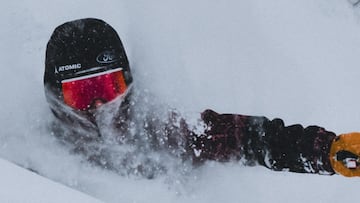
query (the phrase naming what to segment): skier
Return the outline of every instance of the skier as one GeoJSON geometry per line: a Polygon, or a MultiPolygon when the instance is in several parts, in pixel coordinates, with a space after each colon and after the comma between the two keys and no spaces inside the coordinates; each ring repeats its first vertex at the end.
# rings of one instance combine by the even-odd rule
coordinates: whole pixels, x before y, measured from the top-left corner
{"type": "MultiPolygon", "coordinates": [[[[266,117],[231,114],[219,114],[211,110],[205,110],[200,117],[200,125],[190,125],[174,111],[160,108],[145,99],[144,92],[133,87],[133,79],[124,47],[117,33],[110,25],[99,19],[87,18],[64,23],[55,29],[47,45],[44,80],[45,94],[48,102],[57,122],[52,127],[53,133],[65,142],[74,145],[76,151],[89,154],[88,159],[110,168],[111,164],[103,159],[103,147],[94,147],[108,139],[117,144],[125,143],[139,146],[135,149],[145,152],[149,149],[162,152],[166,151],[183,159],[190,159],[195,165],[208,160],[222,161],[237,160],[243,160],[246,165],[252,165],[259,164],[276,171],[286,170],[302,173],[333,174],[337,173],[347,176],[360,176],[360,133],[351,133],[337,136],[333,133],[317,126],[310,126],[305,128],[298,124],[286,126],[281,118],[270,120],[266,117]],[[95,148],[98,153],[90,153],[95,148]],[[109,113],[113,114],[110,118],[106,117],[109,113]]],[[[132,158],[128,156],[121,161],[128,160],[132,158]]]]}

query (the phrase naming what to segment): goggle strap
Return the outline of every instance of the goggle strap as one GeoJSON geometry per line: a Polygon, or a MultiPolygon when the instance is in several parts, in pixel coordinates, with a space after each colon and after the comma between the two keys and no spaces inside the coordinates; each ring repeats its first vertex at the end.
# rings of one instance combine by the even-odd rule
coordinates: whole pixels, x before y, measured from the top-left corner
{"type": "Polygon", "coordinates": [[[71,82],[81,80],[95,77],[108,74],[119,71],[121,71],[124,69],[122,68],[115,68],[117,69],[113,69],[106,71],[98,73],[95,73],[87,75],[74,78],[67,79],[60,81],[63,83],[71,82]]]}

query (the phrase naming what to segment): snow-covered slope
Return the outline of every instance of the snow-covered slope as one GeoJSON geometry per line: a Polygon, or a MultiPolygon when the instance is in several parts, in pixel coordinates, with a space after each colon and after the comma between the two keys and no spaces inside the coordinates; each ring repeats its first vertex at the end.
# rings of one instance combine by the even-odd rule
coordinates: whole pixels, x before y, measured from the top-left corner
{"type": "Polygon", "coordinates": [[[11,163],[0,158],[0,168],[1,174],[0,189],[0,201],[5,203],[6,202],[32,202],[37,203],[44,202],[61,203],[68,202],[68,203],[72,202],[77,203],[81,202],[96,203],[100,203],[101,201],[60,184],[40,176],[32,172],[11,163]]]}
{"type": "Polygon", "coordinates": [[[287,124],[300,123],[304,125],[316,124],[338,133],[360,130],[359,96],[360,79],[359,63],[360,49],[360,35],[359,10],[352,7],[347,0],[279,0],[275,1],[257,0],[246,1],[232,0],[217,1],[213,0],[184,0],[180,1],[158,0],[131,0],[87,1],[83,0],[63,1],[19,0],[2,2],[0,24],[0,65],[1,69],[0,94],[0,157],[23,166],[37,170],[41,175],[107,202],[309,202],[333,202],[356,201],[360,179],[350,179],[339,176],[324,176],[270,171],[262,167],[244,167],[237,163],[220,164],[210,163],[194,172],[188,177],[162,177],[152,180],[118,176],[111,172],[92,167],[57,143],[47,128],[51,115],[44,98],[42,82],[45,46],[54,28],[65,21],[87,17],[95,17],[103,19],[112,25],[118,31],[127,49],[136,81],[163,100],[184,113],[200,112],[205,108],[212,108],[220,112],[233,112],[283,118],[287,124]]]}

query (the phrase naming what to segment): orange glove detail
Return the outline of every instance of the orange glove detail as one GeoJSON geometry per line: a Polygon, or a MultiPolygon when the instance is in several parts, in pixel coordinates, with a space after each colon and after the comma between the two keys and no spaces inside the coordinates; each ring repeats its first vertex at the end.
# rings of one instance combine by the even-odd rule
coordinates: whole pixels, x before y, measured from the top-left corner
{"type": "Polygon", "coordinates": [[[331,144],[330,155],[330,162],[334,170],[339,174],[349,177],[360,176],[360,132],[354,132],[352,133],[342,134],[335,138],[331,144]]]}

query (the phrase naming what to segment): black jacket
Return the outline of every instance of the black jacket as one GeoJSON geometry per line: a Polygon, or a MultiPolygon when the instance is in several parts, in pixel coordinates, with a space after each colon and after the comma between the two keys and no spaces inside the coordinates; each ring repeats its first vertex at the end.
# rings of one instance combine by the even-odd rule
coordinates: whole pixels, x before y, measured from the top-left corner
{"type": "Polygon", "coordinates": [[[226,161],[232,158],[244,160],[246,164],[252,165],[257,163],[277,171],[282,170],[288,170],[294,172],[306,173],[335,174],[330,164],[329,155],[332,140],[337,136],[332,132],[326,131],[323,127],[311,126],[305,128],[300,125],[285,126],[283,120],[279,119],[270,120],[265,117],[249,116],[234,114],[219,114],[211,110],[207,110],[202,113],[202,118],[206,125],[206,129],[204,133],[200,135],[194,135],[192,143],[192,147],[196,153],[194,153],[195,160],[203,161],[209,159],[213,160],[226,161]]]}
{"type": "MultiPolygon", "coordinates": [[[[110,119],[77,119],[85,116],[69,111],[57,111],[52,108],[57,118],[52,131],[63,141],[71,146],[75,152],[80,152],[86,156],[88,160],[121,173],[132,173],[136,171],[149,177],[154,176],[153,171],[164,170],[160,159],[154,160],[152,156],[170,156],[183,161],[190,161],[197,166],[207,160],[225,161],[234,160],[240,160],[247,165],[259,164],[276,171],[287,170],[294,172],[306,173],[335,174],[329,162],[329,153],[331,142],[337,135],[317,126],[310,126],[305,128],[300,125],[285,126],[281,119],[270,120],[266,117],[250,116],[235,114],[219,114],[211,110],[207,110],[202,113],[197,123],[190,123],[180,116],[176,111],[170,110],[143,100],[128,99],[120,105],[116,104],[107,113],[113,115],[110,119]],[[131,150],[122,150],[123,146],[131,146],[131,150]]],[[[138,96],[133,98],[142,98],[138,96]]]]}

